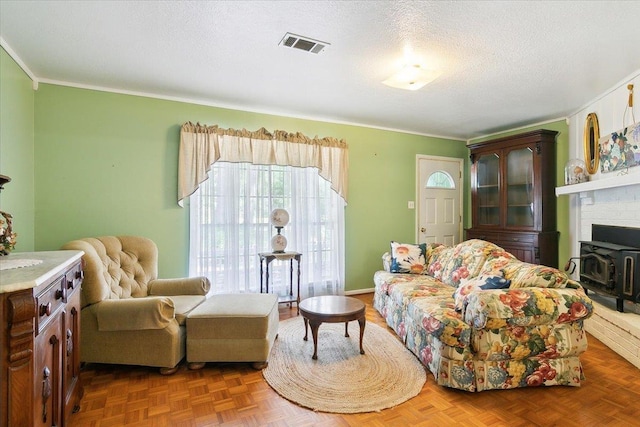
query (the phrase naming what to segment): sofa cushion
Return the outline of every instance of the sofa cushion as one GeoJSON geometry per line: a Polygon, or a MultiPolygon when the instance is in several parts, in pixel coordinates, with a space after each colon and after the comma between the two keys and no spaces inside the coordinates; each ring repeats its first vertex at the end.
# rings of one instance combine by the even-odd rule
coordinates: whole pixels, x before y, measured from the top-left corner
{"type": "Polygon", "coordinates": [[[424,273],[426,266],[425,254],[426,250],[426,244],[413,244],[399,243],[395,241],[391,241],[391,257],[390,272],[395,273],[405,273],[420,274],[424,273]]]}
{"type": "MultiPolygon", "coordinates": [[[[413,279],[417,279],[422,276],[407,274],[398,274],[380,270],[374,273],[374,282],[376,291],[388,296],[390,292],[395,285],[401,283],[413,283],[413,279]]],[[[423,277],[429,277],[428,275],[423,277]]]]}
{"type": "Polygon", "coordinates": [[[501,248],[492,243],[477,239],[472,239],[460,243],[452,247],[439,247],[434,249],[428,267],[428,273],[446,284],[457,287],[461,281],[468,278],[472,278],[478,275],[488,257],[496,250],[501,250],[501,248]]]}
{"type": "Polygon", "coordinates": [[[439,281],[429,276],[421,276],[421,280],[415,280],[408,282],[397,283],[393,285],[389,291],[390,298],[398,305],[406,306],[413,298],[428,297],[450,297],[452,289],[449,285],[446,285],[439,281]]]}
{"type": "Polygon", "coordinates": [[[502,249],[491,252],[481,269],[478,275],[494,275],[499,274],[504,276],[504,267],[512,262],[521,263],[515,256],[510,253],[502,249]]]}
{"type": "MultiPolygon", "coordinates": [[[[427,243],[426,245],[425,254],[426,262],[428,266],[432,258],[436,252],[440,249],[445,248],[444,244],[438,243],[427,243]]],[[[426,275],[429,272],[425,272],[426,275]]]]}
{"type": "Polygon", "coordinates": [[[563,288],[559,289],[533,288],[522,288],[520,289],[498,289],[472,293],[467,296],[463,314],[466,322],[476,328],[497,329],[507,326],[528,326],[581,321],[591,316],[593,312],[593,303],[586,295],[582,289],[563,288]]]}
{"type": "Polygon", "coordinates": [[[495,275],[482,275],[463,282],[456,290],[453,295],[454,299],[455,309],[458,311],[462,311],[467,295],[475,291],[490,289],[501,289],[508,288],[511,282],[510,280],[504,278],[502,274],[495,275]]]}
{"type": "Polygon", "coordinates": [[[382,271],[377,271],[374,275],[374,283],[377,291],[390,296],[398,305],[406,305],[409,299],[416,297],[427,296],[450,296],[453,288],[428,275],[402,274],[391,273],[382,271]]]}

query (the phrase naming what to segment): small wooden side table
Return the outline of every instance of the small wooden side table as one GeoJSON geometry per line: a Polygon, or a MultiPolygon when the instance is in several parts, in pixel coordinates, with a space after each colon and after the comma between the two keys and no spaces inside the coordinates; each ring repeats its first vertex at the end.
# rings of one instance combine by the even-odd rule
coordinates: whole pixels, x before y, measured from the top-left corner
{"type": "Polygon", "coordinates": [[[278,302],[291,304],[295,301],[298,315],[300,311],[299,307],[300,303],[300,279],[301,271],[300,262],[302,254],[298,252],[289,251],[291,252],[269,252],[259,253],[260,263],[260,293],[264,292],[269,293],[270,273],[270,265],[273,260],[289,261],[289,295],[281,296],[278,297],[278,302]],[[297,286],[296,293],[293,292],[294,272],[293,263],[294,259],[297,263],[297,286]]]}
{"type": "Polygon", "coordinates": [[[314,345],[314,352],[311,359],[317,360],[318,330],[321,323],[345,323],[345,337],[349,337],[348,330],[348,323],[354,320],[358,321],[360,328],[359,342],[360,348],[360,354],[365,354],[363,347],[363,337],[366,324],[366,308],[363,302],[353,297],[330,295],[325,296],[311,297],[302,301],[300,309],[302,313],[305,326],[305,333],[304,340],[308,341],[308,326],[310,326],[314,345]]]}

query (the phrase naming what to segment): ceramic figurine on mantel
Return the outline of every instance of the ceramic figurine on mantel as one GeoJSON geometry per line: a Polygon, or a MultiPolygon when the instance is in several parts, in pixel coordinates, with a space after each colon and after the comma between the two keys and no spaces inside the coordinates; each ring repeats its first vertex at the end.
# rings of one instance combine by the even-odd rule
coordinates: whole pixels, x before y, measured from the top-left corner
{"type": "Polygon", "coordinates": [[[289,216],[288,212],[284,209],[274,209],[271,213],[270,218],[271,224],[275,227],[277,231],[277,235],[273,236],[271,240],[271,244],[273,253],[283,253],[287,245],[287,239],[281,233],[282,228],[288,224],[289,220],[289,216]]]}
{"type": "MultiPolygon", "coordinates": [[[[0,256],[7,255],[14,249],[16,242],[16,234],[12,230],[12,216],[8,213],[4,212],[0,210],[0,256]]],[[[0,175],[0,190],[2,190],[4,185],[12,180],[9,177],[4,175],[0,175]]]]}

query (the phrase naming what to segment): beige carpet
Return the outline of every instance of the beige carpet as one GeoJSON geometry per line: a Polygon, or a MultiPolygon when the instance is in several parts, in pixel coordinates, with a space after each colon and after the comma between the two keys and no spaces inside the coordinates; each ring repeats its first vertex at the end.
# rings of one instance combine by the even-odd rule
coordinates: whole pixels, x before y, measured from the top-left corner
{"type": "Polygon", "coordinates": [[[367,323],[364,335],[364,355],[359,354],[359,326],[357,322],[349,322],[349,338],[344,336],[344,323],[324,323],[319,327],[318,348],[318,360],[312,360],[313,344],[310,329],[308,341],[304,341],[304,322],[301,316],[280,322],[279,333],[271,353],[268,366],[263,371],[263,375],[268,384],[283,397],[304,407],[323,412],[338,413],[357,413],[378,411],[398,405],[417,395],[421,390],[426,380],[425,369],[413,355],[388,331],[373,323],[367,323]]]}

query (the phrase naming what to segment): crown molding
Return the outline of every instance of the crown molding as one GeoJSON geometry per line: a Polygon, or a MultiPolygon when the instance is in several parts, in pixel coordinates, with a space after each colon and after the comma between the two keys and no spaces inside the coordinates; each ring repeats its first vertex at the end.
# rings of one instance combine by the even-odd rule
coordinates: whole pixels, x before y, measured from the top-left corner
{"type": "Polygon", "coordinates": [[[27,75],[32,81],[32,86],[34,90],[38,90],[39,81],[38,77],[32,72],[17,54],[4,39],[5,38],[0,37],[0,45],[7,53],[18,65],[27,75]]]}

